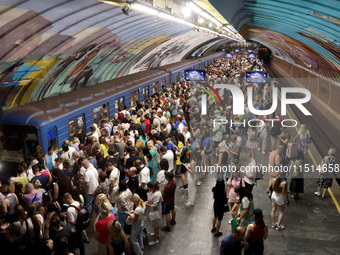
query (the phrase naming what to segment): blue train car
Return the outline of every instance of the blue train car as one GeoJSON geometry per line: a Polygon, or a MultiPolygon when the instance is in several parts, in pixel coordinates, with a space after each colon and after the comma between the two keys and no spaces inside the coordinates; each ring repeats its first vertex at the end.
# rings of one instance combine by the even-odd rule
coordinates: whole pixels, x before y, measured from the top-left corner
{"type": "Polygon", "coordinates": [[[125,106],[129,109],[137,105],[137,101],[141,102],[145,100],[155,93],[162,91],[176,81],[181,81],[185,70],[192,68],[202,68],[219,58],[223,57],[223,54],[219,53],[190,60],[186,60],[170,65],[122,77],[112,80],[53,97],[47,98],[41,101],[31,103],[7,110],[0,113],[0,181],[6,181],[11,176],[15,175],[18,164],[22,161],[30,162],[34,158],[42,159],[47,152],[48,147],[51,146],[59,151],[64,141],[68,139],[72,141],[77,131],[80,126],[87,135],[90,131],[90,126],[94,123],[100,125],[100,120],[105,119],[112,120],[119,107],[125,106]]]}
{"type": "Polygon", "coordinates": [[[72,141],[76,131],[79,126],[83,127],[84,132],[89,133],[91,124],[95,123],[99,125],[102,119],[113,119],[115,113],[119,107],[127,106],[129,108],[136,105],[137,101],[144,101],[153,94],[168,86],[167,81],[168,73],[160,70],[151,70],[126,76],[75,91],[64,94],[4,111],[0,116],[0,129],[2,142],[0,158],[1,163],[0,170],[5,169],[6,174],[0,176],[0,180],[8,180],[7,174],[14,175],[17,168],[17,164],[22,161],[29,161],[35,158],[41,158],[47,153],[47,149],[50,145],[57,150],[60,149],[64,141],[68,139],[72,141]]]}

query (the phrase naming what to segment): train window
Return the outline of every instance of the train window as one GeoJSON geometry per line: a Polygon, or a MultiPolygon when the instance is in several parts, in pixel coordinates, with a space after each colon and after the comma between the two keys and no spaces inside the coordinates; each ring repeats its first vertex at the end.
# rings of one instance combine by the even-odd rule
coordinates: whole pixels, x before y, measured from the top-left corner
{"type": "Polygon", "coordinates": [[[158,81],[152,84],[152,94],[154,94],[158,92],[159,92],[159,81],[158,81]]]}
{"type": "Polygon", "coordinates": [[[149,96],[149,86],[145,86],[147,87],[144,87],[142,91],[143,91],[143,100],[146,100],[149,96]]]}
{"type": "Polygon", "coordinates": [[[137,105],[137,102],[139,102],[139,90],[134,90],[136,91],[131,92],[129,97],[130,101],[130,108],[131,108],[137,105]]]}
{"type": "Polygon", "coordinates": [[[179,82],[180,80],[180,74],[178,72],[176,75],[176,82],[179,82]]]}
{"type": "Polygon", "coordinates": [[[75,125],[75,121],[76,120],[72,119],[68,122],[68,124],[69,140],[72,141],[73,141],[73,139],[75,136],[76,129],[75,125]]]}
{"type": "Polygon", "coordinates": [[[48,145],[52,147],[54,150],[57,149],[57,139],[56,130],[55,128],[51,128],[48,132],[48,145]]]}
{"type": "Polygon", "coordinates": [[[125,104],[125,97],[123,97],[119,99],[119,107],[120,107],[124,108],[125,104]]]}
{"type": "Polygon", "coordinates": [[[85,125],[84,116],[82,115],[80,116],[78,116],[77,119],[77,134],[81,134],[85,133],[86,128],[85,125]],[[80,129],[81,127],[81,131],[80,133],[80,129]]]}
{"type": "Polygon", "coordinates": [[[105,119],[108,120],[109,120],[109,103],[106,103],[98,107],[94,108],[93,113],[93,122],[97,124],[98,125],[100,125],[101,120],[105,119]]]}
{"type": "Polygon", "coordinates": [[[161,85],[162,91],[164,91],[166,86],[166,79],[165,78],[161,80],[161,85]]]}

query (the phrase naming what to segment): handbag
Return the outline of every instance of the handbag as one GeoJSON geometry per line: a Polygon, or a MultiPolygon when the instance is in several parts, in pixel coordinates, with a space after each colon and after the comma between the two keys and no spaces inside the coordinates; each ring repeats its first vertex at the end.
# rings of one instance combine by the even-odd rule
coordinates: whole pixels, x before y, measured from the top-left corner
{"type": "Polygon", "coordinates": [[[234,217],[231,221],[231,228],[232,234],[236,228],[237,226],[238,228],[239,224],[237,220],[237,217],[234,217]]]}
{"type": "Polygon", "coordinates": [[[236,203],[235,203],[232,208],[231,210],[231,214],[233,218],[238,214],[239,210],[239,205],[236,203]]]}
{"type": "Polygon", "coordinates": [[[148,215],[150,221],[153,221],[161,219],[161,215],[159,211],[151,211],[148,215]]]}

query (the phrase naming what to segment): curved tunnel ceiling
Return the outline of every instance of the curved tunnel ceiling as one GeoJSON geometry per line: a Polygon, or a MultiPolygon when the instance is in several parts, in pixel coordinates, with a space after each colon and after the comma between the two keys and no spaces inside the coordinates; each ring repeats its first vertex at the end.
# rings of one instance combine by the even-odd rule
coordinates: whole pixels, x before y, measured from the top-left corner
{"type": "Polygon", "coordinates": [[[226,1],[214,0],[209,1],[241,34],[245,39],[259,42],[270,48],[274,54],[328,78],[333,78],[339,83],[340,73],[340,5],[338,0],[321,0],[323,1],[298,0],[294,1],[290,0],[230,0],[226,1]]]}
{"type": "Polygon", "coordinates": [[[193,51],[202,46],[205,53],[210,53],[217,45],[227,41],[212,34],[196,30],[191,27],[160,18],[156,19],[144,13],[130,10],[129,16],[124,15],[120,7],[100,2],[96,0],[0,0],[0,102],[3,110],[12,107],[70,91],[81,87],[93,85],[101,82],[161,65],[177,62],[191,54],[198,55],[193,51]]]}

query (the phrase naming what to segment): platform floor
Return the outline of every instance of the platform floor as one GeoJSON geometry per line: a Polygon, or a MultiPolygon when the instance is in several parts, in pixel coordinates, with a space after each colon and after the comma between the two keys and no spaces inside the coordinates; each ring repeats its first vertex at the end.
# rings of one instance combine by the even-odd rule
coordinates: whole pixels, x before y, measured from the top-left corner
{"type": "MultiPolygon", "coordinates": [[[[313,194],[317,190],[316,181],[317,174],[305,174],[304,191],[296,201],[289,196],[290,204],[285,206],[285,215],[282,223],[286,228],[281,232],[271,229],[271,202],[266,193],[269,174],[265,175],[265,180],[260,180],[253,190],[255,208],[262,209],[265,222],[269,228],[268,238],[265,242],[265,254],[286,255],[340,255],[340,214],[333,200],[327,191],[325,200],[317,197],[313,194]]],[[[207,174],[201,187],[197,187],[197,201],[195,207],[188,207],[184,205],[188,197],[187,191],[182,191],[177,188],[175,202],[177,214],[176,219],[177,223],[169,233],[160,231],[160,243],[153,246],[146,245],[143,251],[147,255],[165,255],[169,254],[180,255],[218,255],[220,244],[224,237],[231,233],[231,226],[227,223],[231,218],[230,213],[225,213],[221,228],[222,236],[217,238],[210,233],[213,214],[213,196],[211,190],[215,183],[215,174],[207,174]]],[[[313,144],[310,144],[308,155],[305,160],[305,164],[319,164],[322,158],[313,144]]],[[[94,239],[93,230],[89,233],[91,244],[86,244],[86,254],[93,255],[97,254],[97,243],[94,239]]],[[[264,156],[255,150],[255,160],[263,164],[268,164],[269,151],[264,156]]],[[[340,188],[334,179],[333,185],[331,189],[336,201],[340,201],[340,188]]],[[[291,139],[295,137],[297,130],[293,128],[289,128],[291,139]]],[[[289,114],[286,118],[297,119],[292,111],[288,110],[289,114]]],[[[177,178],[178,186],[181,186],[181,180],[177,178]]],[[[153,232],[151,228],[147,226],[148,233],[153,232]]],[[[270,148],[268,137],[267,151],[270,148]]]]}
{"type": "MultiPolygon", "coordinates": [[[[296,254],[303,255],[312,254],[319,255],[332,254],[336,255],[340,254],[340,215],[327,192],[327,199],[322,199],[313,195],[316,190],[316,179],[305,179],[305,193],[301,194],[299,199],[295,200],[290,197],[290,204],[285,207],[285,212],[283,223],[285,230],[279,232],[270,228],[271,224],[270,212],[271,210],[271,203],[266,193],[267,180],[259,181],[257,186],[253,188],[255,207],[263,210],[266,224],[269,226],[269,234],[268,238],[265,242],[265,254],[285,255],[296,254]]],[[[223,233],[222,237],[216,238],[210,233],[213,214],[213,199],[211,189],[214,185],[215,179],[214,175],[210,174],[205,177],[203,185],[197,188],[197,204],[193,207],[186,207],[184,204],[188,198],[187,191],[176,190],[176,197],[177,225],[173,226],[171,233],[160,232],[160,242],[154,246],[145,245],[144,254],[151,255],[157,255],[176,254],[180,255],[193,254],[209,255],[210,254],[219,254],[220,243],[225,236],[231,233],[231,228],[228,222],[231,218],[230,213],[225,213],[221,229],[223,233]]],[[[90,233],[91,244],[86,244],[86,254],[95,255],[97,250],[97,244],[93,237],[93,234],[90,233]]],[[[268,154],[264,156],[256,151],[256,158],[264,163],[267,160],[268,154]]],[[[148,233],[153,230],[147,226],[148,233]]],[[[309,156],[305,162],[311,161],[309,156]]],[[[182,182],[178,180],[179,185],[182,182]]]]}

